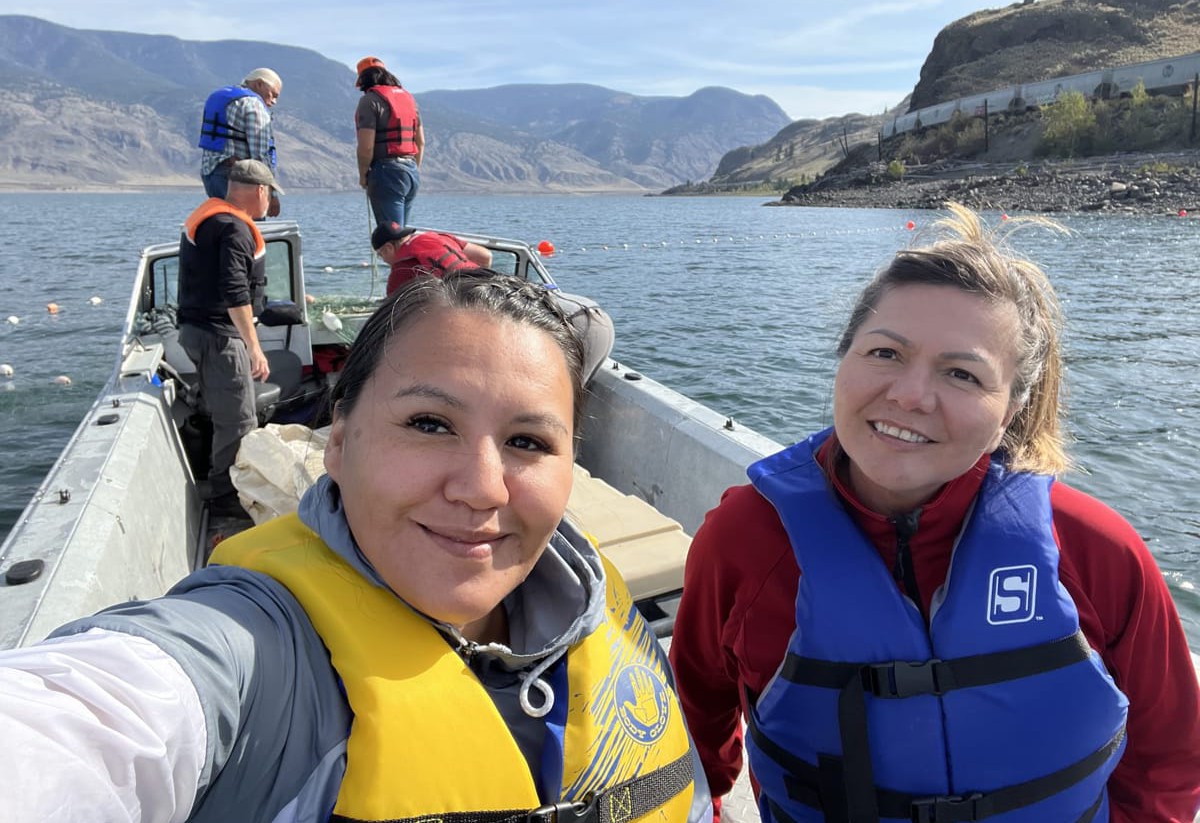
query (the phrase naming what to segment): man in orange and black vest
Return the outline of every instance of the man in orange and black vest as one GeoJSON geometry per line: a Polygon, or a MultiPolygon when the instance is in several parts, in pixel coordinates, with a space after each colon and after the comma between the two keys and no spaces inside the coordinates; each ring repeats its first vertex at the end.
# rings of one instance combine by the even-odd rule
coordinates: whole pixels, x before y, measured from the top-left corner
{"type": "Polygon", "coordinates": [[[266,216],[273,193],[282,193],[268,165],[256,160],[240,160],[230,167],[226,197],[210,197],[187,218],[180,243],[178,284],[180,343],[196,367],[200,389],[213,429],[210,472],[210,514],[225,516],[243,514],[229,473],[243,436],[257,426],[253,380],[267,380],[270,368],[255,331],[254,318],[265,306],[265,242],[254,221],[266,216]]]}
{"type": "Polygon", "coordinates": [[[414,98],[386,68],[378,57],[364,57],[357,65],[357,86],[363,93],[355,113],[357,136],[357,160],[360,184],[366,191],[378,226],[395,222],[402,226],[408,221],[420,181],[419,169],[423,158],[425,139],[417,104],[414,98]]]}

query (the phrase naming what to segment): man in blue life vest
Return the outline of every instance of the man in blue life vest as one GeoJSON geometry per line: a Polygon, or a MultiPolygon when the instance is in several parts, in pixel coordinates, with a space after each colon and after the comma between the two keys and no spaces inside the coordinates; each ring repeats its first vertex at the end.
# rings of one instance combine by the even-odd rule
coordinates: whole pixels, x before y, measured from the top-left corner
{"type": "MultiPolygon", "coordinates": [[[[201,175],[206,195],[223,199],[227,190],[230,169],[237,160],[254,159],[266,164],[274,174],[277,166],[276,150],[269,108],[276,104],[282,88],[282,81],[276,72],[268,68],[257,68],[247,74],[241,85],[229,85],[216,90],[206,100],[198,146],[202,148],[201,175]]],[[[277,197],[273,191],[267,216],[277,216],[281,207],[277,197]]]]}
{"type": "Polygon", "coordinates": [[[403,226],[411,221],[411,211],[420,183],[419,169],[423,160],[425,137],[416,101],[378,57],[366,57],[358,62],[356,86],[363,92],[355,113],[359,183],[366,191],[377,225],[396,223],[403,226]]]}

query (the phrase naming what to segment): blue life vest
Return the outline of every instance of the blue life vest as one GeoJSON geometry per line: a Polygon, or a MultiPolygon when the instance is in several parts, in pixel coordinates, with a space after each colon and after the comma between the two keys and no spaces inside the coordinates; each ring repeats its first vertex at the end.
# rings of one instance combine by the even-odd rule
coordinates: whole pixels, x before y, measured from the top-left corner
{"type": "Polygon", "coordinates": [[[1080,632],[1077,609],[1058,579],[1059,552],[1053,535],[1049,477],[1009,471],[993,460],[959,537],[945,583],[934,595],[928,628],[917,604],[901,593],[877,550],[838,502],[815,456],[829,430],[753,464],[747,471],[755,488],[777,508],[801,569],[796,605],[796,625],[784,662],[761,696],[749,695],[749,763],[761,785],[760,808],[764,822],[901,820],[936,822],[985,820],[1060,823],[1108,820],[1106,782],[1124,750],[1128,703],[1080,632]]]}
{"type": "MultiPolygon", "coordinates": [[[[198,146],[203,149],[220,153],[224,152],[229,140],[242,143],[245,147],[244,155],[236,154],[248,158],[250,154],[246,132],[230,127],[227,117],[227,106],[235,100],[257,94],[244,86],[229,85],[216,90],[206,100],[198,146]]],[[[277,156],[272,134],[270,139],[268,163],[273,170],[277,164],[277,156]]]]}

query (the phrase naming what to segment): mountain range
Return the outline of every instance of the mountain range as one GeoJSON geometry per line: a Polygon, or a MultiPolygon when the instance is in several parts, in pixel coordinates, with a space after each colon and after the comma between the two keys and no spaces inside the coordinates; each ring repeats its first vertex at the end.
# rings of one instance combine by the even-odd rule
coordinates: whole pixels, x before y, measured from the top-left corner
{"type": "MultiPolygon", "coordinates": [[[[215,88],[239,81],[252,67],[269,66],[282,75],[284,92],[272,111],[280,159],[280,181],[286,188],[339,189],[357,186],[352,115],[359,96],[352,69],[309,49],[253,41],[189,41],[169,36],[72,29],[28,16],[0,16],[0,188],[84,188],[198,185],[199,149],[195,146],[204,99],[215,88]]],[[[556,85],[508,85],[485,89],[415,91],[428,141],[421,182],[425,191],[655,191],[712,174],[726,151],[767,140],[792,121],[772,99],[717,87],[703,88],[686,97],[639,96],[587,84],[556,85]]]]}

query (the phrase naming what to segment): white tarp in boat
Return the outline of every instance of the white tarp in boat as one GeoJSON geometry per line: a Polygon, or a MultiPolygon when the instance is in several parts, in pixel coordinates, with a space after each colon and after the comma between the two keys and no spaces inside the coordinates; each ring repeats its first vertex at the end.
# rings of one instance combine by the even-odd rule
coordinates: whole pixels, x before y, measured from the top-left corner
{"type": "Polygon", "coordinates": [[[247,434],[242,440],[236,460],[230,471],[231,480],[238,491],[242,504],[257,525],[279,515],[296,511],[300,498],[324,471],[323,458],[330,427],[314,430],[299,424],[268,424],[247,434]]]}

